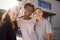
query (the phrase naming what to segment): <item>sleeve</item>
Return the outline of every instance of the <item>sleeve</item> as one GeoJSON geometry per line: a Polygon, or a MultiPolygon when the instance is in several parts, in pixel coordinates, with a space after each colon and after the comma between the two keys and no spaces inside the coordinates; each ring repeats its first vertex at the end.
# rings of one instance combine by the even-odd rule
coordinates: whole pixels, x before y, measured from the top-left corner
{"type": "Polygon", "coordinates": [[[17,20],[18,30],[20,30],[21,20],[22,19],[19,19],[17,20]]]}
{"type": "Polygon", "coordinates": [[[17,22],[18,28],[20,26],[21,20],[22,19],[18,19],[17,22]]]}
{"type": "Polygon", "coordinates": [[[48,21],[46,24],[46,33],[52,33],[52,28],[50,23],[48,21]]]}

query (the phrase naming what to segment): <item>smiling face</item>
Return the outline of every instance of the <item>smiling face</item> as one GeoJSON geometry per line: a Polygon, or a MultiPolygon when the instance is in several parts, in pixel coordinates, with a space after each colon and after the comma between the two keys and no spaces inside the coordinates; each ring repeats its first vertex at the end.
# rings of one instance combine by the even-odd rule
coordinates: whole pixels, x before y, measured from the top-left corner
{"type": "Polygon", "coordinates": [[[16,9],[11,9],[9,13],[10,18],[13,22],[14,21],[17,19],[19,11],[16,9]]]}
{"type": "Polygon", "coordinates": [[[25,13],[24,15],[28,17],[31,16],[34,10],[34,5],[31,4],[31,3],[27,3],[24,5],[25,13]]]}
{"type": "Polygon", "coordinates": [[[43,17],[43,13],[41,9],[39,9],[39,8],[35,10],[34,13],[36,15],[37,19],[38,17],[41,18],[43,17]]]}
{"type": "Polygon", "coordinates": [[[31,16],[33,11],[32,7],[28,6],[25,8],[25,15],[27,16],[31,16]]]}

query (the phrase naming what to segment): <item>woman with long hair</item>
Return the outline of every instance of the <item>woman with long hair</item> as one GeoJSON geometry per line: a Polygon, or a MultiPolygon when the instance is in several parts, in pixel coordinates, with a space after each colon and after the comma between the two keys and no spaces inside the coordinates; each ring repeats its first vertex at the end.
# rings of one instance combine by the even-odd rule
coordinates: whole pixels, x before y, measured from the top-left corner
{"type": "Polygon", "coordinates": [[[16,40],[16,33],[18,29],[16,20],[18,16],[19,11],[17,7],[16,7],[9,9],[7,12],[2,15],[2,18],[0,28],[0,40],[16,40]]]}

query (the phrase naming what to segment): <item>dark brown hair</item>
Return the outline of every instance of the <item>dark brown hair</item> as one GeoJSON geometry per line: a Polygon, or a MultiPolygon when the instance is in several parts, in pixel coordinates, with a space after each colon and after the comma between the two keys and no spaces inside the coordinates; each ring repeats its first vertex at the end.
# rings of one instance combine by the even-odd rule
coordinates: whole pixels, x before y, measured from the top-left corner
{"type": "Polygon", "coordinates": [[[42,9],[40,8],[36,8],[34,11],[38,9],[42,11],[42,9]]]}
{"type": "Polygon", "coordinates": [[[28,6],[30,6],[34,12],[34,5],[30,3],[26,3],[24,6],[25,10],[27,7],[28,6]]]}

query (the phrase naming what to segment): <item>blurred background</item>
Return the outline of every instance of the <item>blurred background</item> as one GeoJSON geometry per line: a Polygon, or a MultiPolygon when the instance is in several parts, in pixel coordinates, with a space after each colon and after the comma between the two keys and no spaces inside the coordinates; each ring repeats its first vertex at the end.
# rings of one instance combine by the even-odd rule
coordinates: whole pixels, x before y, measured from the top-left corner
{"type": "MultiPolygon", "coordinates": [[[[60,0],[21,0],[22,3],[24,3],[24,4],[21,5],[24,6],[25,3],[29,2],[32,3],[35,6],[36,9],[38,7],[38,8],[41,8],[43,11],[44,15],[43,15],[45,19],[49,20],[52,25],[52,31],[54,31],[52,32],[52,40],[60,40],[60,0]]],[[[18,0],[0,0],[0,20],[2,15],[5,13],[6,10],[8,10],[9,8],[12,8],[13,6],[18,6],[18,0]]],[[[21,33],[18,31],[18,33],[17,33],[17,38],[20,38],[21,39],[20,37],[22,36],[20,35],[21,33]]],[[[18,16],[23,16],[25,14],[21,13],[21,15],[18,16]]],[[[22,10],[23,8],[21,8],[22,10]]],[[[21,12],[22,12],[22,11],[21,12]]],[[[18,39],[17,40],[18,40],[18,39]]]]}

